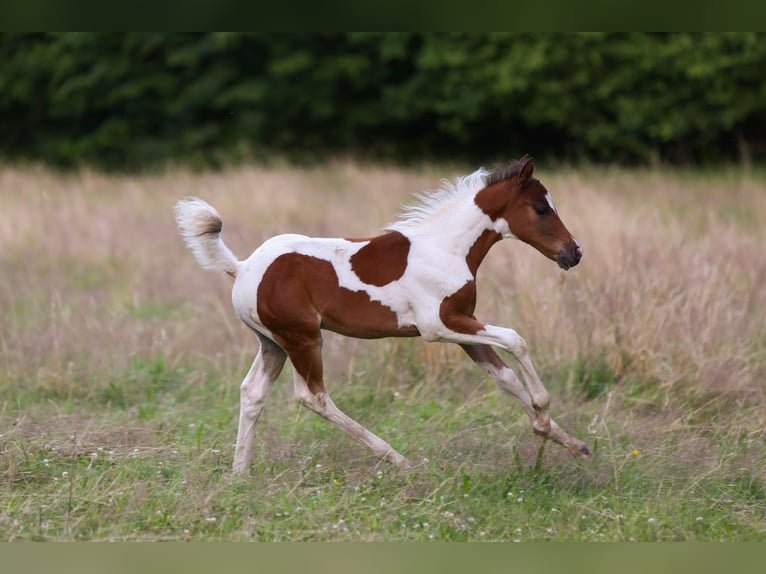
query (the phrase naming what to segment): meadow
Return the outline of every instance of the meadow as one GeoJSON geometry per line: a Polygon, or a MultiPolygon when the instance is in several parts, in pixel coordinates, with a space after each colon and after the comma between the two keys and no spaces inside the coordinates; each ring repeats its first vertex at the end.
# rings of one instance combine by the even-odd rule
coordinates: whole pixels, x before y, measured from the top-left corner
{"type": "Polygon", "coordinates": [[[528,343],[540,376],[551,394],[551,413],[563,427],[589,443],[595,456],[580,462],[555,444],[540,445],[522,411],[455,347],[412,339],[360,341],[327,334],[324,349],[328,389],[338,406],[420,465],[408,472],[397,472],[293,400],[290,367],[283,372],[260,419],[251,476],[231,476],[240,383],[257,351],[257,340],[234,315],[229,299],[231,280],[202,271],[182,244],[173,223],[172,206],[181,196],[201,195],[224,216],[224,238],[240,259],[273,233],[294,232],[324,236],[366,237],[393,220],[412,192],[438,187],[440,178],[465,174],[478,167],[425,165],[408,169],[338,160],[322,166],[253,166],[198,173],[180,168],[129,177],[86,171],[62,174],[38,167],[1,167],[0,175],[0,540],[421,541],[765,541],[766,531],[766,173],[755,169],[696,170],[538,167],[537,175],[552,193],[562,219],[584,247],[583,263],[566,273],[527,245],[508,240],[495,246],[479,270],[479,318],[515,328],[528,343]]]}

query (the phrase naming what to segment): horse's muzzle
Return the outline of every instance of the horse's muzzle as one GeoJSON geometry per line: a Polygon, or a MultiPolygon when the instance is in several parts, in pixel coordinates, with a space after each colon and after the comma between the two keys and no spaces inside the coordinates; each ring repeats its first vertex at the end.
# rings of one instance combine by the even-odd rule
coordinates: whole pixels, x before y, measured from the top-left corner
{"type": "Polygon", "coordinates": [[[583,254],[581,246],[575,241],[574,243],[560,250],[557,255],[556,260],[560,268],[566,270],[577,265],[580,261],[583,254]]]}

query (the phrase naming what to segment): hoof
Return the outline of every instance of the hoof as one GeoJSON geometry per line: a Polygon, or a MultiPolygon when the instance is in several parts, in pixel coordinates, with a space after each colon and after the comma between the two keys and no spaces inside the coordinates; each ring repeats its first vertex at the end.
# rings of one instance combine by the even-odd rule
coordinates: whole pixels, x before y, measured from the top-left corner
{"type": "Polygon", "coordinates": [[[250,473],[250,469],[248,464],[235,463],[232,468],[232,475],[240,477],[248,477],[250,473]]]}
{"type": "Polygon", "coordinates": [[[397,452],[392,450],[388,452],[384,458],[393,465],[398,468],[405,470],[411,468],[413,465],[411,461],[402,455],[397,452]]]}
{"type": "Polygon", "coordinates": [[[591,451],[589,449],[586,445],[583,445],[573,453],[575,457],[579,458],[584,459],[590,458],[592,455],[591,451]]]}

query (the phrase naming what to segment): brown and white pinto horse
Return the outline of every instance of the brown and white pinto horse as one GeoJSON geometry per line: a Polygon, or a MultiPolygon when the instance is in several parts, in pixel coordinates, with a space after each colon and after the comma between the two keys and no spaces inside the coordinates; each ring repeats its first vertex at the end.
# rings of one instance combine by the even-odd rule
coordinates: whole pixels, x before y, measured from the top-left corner
{"type": "Polygon", "coordinates": [[[533,176],[533,161],[527,155],[506,167],[490,171],[481,169],[452,183],[445,181],[440,190],[420,195],[418,204],[407,208],[398,221],[388,226],[382,235],[366,239],[312,238],[301,235],[278,235],[266,241],[245,260],[239,262],[221,239],[222,219],[214,208],[199,198],[185,198],[176,204],[176,220],[182,236],[202,267],[233,276],[232,303],[241,320],[260,338],[260,350],[242,384],[238,433],[233,468],[238,473],[246,472],[251,462],[255,425],[271,388],[289,356],[294,368],[294,391],[298,402],[330,421],[381,458],[403,467],[409,462],[390,445],[342,412],[332,401],[324,386],[322,356],[322,328],[355,338],[407,337],[420,336],[427,340],[456,342],[502,389],[511,395],[530,418],[535,433],[561,444],[576,456],[589,456],[586,444],[563,431],[548,415],[549,396],[533,366],[525,341],[514,330],[483,323],[474,316],[477,270],[491,246],[503,238],[518,238],[534,247],[566,270],[579,263],[582,249],[561,221],[546,188],[533,176]],[[522,382],[492,347],[508,351],[519,364],[522,382]]]}

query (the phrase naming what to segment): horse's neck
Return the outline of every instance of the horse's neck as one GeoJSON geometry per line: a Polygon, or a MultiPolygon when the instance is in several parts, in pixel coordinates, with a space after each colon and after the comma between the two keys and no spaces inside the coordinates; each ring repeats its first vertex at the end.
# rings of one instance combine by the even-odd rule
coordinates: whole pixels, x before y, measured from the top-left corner
{"type": "Polygon", "coordinates": [[[447,206],[420,222],[412,232],[413,240],[438,246],[439,250],[457,258],[466,259],[470,256],[472,261],[468,264],[475,275],[475,270],[484,258],[492,245],[502,238],[501,234],[495,231],[496,226],[488,216],[477,207],[471,196],[447,206]]]}

